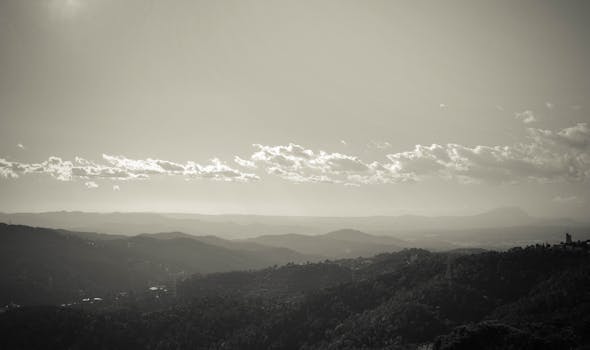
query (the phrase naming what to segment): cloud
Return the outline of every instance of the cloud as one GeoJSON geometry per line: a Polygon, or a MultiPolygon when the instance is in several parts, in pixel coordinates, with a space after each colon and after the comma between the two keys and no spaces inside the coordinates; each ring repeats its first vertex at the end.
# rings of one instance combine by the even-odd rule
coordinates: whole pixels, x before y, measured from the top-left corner
{"type": "Polygon", "coordinates": [[[515,113],[515,118],[519,119],[525,124],[529,124],[537,121],[537,120],[534,114],[531,110],[526,110],[524,111],[515,113]]]}
{"type": "Polygon", "coordinates": [[[46,174],[61,181],[86,180],[86,187],[93,180],[105,180],[121,181],[146,179],[152,176],[180,176],[193,179],[208,179],[222,181],[239,181],[243,182],[257,180],[257,175],[240,171],[229,166],[217,159],[212,159],[209,164],[202,165],[191,161],[181,164],[165,160],[153,159],[132,159],[121,156],[116,156],[103,154],[103,163],[99,163],[76,156],[73,161],[64,160],[53,156],[40,163],[30,163],[12,162],[5,159],[0,159],[0,175],[5,178],[16,178],[28,174],[46,174]]]}
{"type": "Polygon", "coordinates": [[[539,183],[584,181],[590,179],[590,130],[587,124],[581,123],[574,126],[555,131],[531,128],[526,129],[526,140],[515,145],[488,146],[483,145],[469,146],[451,143],[447,144],[416,145],[412,150],[402,152],[387,154],[385,160],[368,162],[357,157],[340,153],[331,153],[323,151],[315,151],[293,143],[272,146],[255,144],[256,151],[246,160],[241,159],[242,164],[253,165],[269,174],[278,176],[289,181],[315,183],[319,182],[351,185],[414,182],[436,177],[466,183],[494,183],[541,182],[539,183]]]}
{"type": "Polygon", "coordinates": [[[227,165],[216,158],[211,159],[209,164],[202,165],[191,161],[189,161],[184,164],[163,160],[149,158],[144,160],[129,159],[123,156],[115,156],[103,154],[103,158],[115,168],[138,177],[148,177],[152,175],[178,175],[191,178],[206,179],[210,179],[224,181],[246,181],[257,180],[258,176],[254,174],[242,172],[227,165]]]}
{"type": "Polygon", "coordinates": [[[467,182],[511,183],[523,181],[554,182],[581,181],[590,179],[590,156],[588,150],[590,143],[590,131],[585,123],[581,123],[574,126],[556,132],[548,130],[528,128],[527,133],[527,142],[509,146],[476,146],[472,147],[454,144],[423,146],[419,145],[412,151],[387,155],[399,173],[411,175],[415,179],[431,176],[437,176],[467,182]]]}
{"type": "Polygon", "coordinates": [[[259,180],[261,174],[276,176],[294,183],[328,183],[357,186],[368,184],[390,184],[425,181],[431,178],[436,178],[463,183],[488,183],[492,184],[530,182],[546,183],[555,182],[577,182],[590,180],[590,129],[585,122],[558,130],[548,130],[537,128],[527,128],[523,142],[510,145],[463,145],[454,143],[422,145],[416,145],[413,149],[385,155],[382,159],[369,161],[354,155],[310,149],[299,144],[273,145],[253,144],[254,150],[249,157],[234,156],[234,161],[239,167],[235,168],[215,158],[204,164],[189,161],[182,163],[159,159],[132,159],[124,156],[103,154],[100,163],[79,157],[69,160],[53,156],[39,163],[22,163],[0,158],[0,177],[16,179],[23,175],[40,174],[48,175],[60,181],[82,181],[86,183],[102,180],[121,181],[142,180],[157,176],[174,176],[189,179],[206,179],[218,181],[247,182],[259,180]]]}
{"type": "Polygon", "coordinates": [[[556,106],[551,102],[545,102],[545,106],[549,109],[552,109],[556,106]]]}
{"type": "Polygon", "coordinates": [[[250,160],[256,167],[264,169],[268,174],[275,175],[290,181],[300,183],[337,183],[351,185],[356,185],[374,183],[389,183],[406,181],[403,177],[399,177],[384,165],[377,162],[366,163],[357,157],[340,153],[331,153],[323,151],[314,151],[293,143],[287,145],[269,146],[257,144],[252,145],[258,150],[250,156],[250,160]]]}
{"type": "Polygon", "coordinates": [[[118,185],[113,185],[112,187],[113,191],[118,191],[120,190],[120,186],[118,185]]]}
{"type": "Polygon", "coordinates": [[[113,169],[118,169],[123,174],[128,174],[140,177],[148,177],[151,175],[163,174],[176,175],[182,174],[186,168],[183,165],[163,160],[152,159],[150,158],[144,160],[127,158],[119,155],[116,156],[112,155],[103,154],[102,157],[113,169]]]}
{"type": "Polygon", "coordinates": [[[234,162],[243,167],[250,168],[256,168],[256,166],[254,162],[252,161],[243,159],[238,156],[235,156],[234,158],[234,162]]]}
{"type": "Polygon", "coordinates": [[[188,162],[184,174],[185,175],[195,178],[203,178],[224,181],[238,181],[245,182],[257,180],[260,178],[256,175],[251,173],[244,173],[239,170],[230,167],[222,162],[218,158],[211,159],[211,164],[202,166],[193,162],[188,162]]]}
{"type": "Polygon", "coordinates": [[[18,143],[16,146],[20,149],[23,149],[24,151],[25,147],[22,143],[18,143]]]}
{"type": "Polygon", "coordinates": [[[22,165],[20,163],[16,162],[12,162],[7,160],[3,158],[0,158],[0,176],[4,178],[17,178],[19,177],[19,173],[23,171],[24,169],[22,165]]]}
{"type": "Polygon", "coordinates": [[[99,188],[97,187],[99,187],[97,183],[93,181],[88,181],[83,184],[89,189],[99,188]]]}

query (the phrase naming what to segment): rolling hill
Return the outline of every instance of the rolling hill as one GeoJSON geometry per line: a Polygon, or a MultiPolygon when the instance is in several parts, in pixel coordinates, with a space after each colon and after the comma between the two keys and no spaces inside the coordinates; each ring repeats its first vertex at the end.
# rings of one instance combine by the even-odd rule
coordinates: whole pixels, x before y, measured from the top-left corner
{"type": "Polygon", "coordinates": [[[261,236],[249,239],[245,242],[252,242],[268,246],[288,248],[303,254],[323,256],[333,258],[340,258],[366,256],[371,256],[379,253],[397,251],[406,243],[393,237],[381,236],[375,236],[355,230],[345,229],[318,235],[303,235],[299,234],[269,235],[261,236]]]}
{"type": "Polygon", "coordinates": [[[229,248],[181,236],[168,239],[156,238],[144,235],[133,237],[122,237],[90,233],[84,233],[16,225],[0,224],[0,303],[47,303],[65,302],[83,295],[101,295],[119,290],[145,289],[152,283],[174,280],[191,274],[253,269],[279,264],[308,261],[310,257],[285,249],[260,247],[256,249],[239,249],[239,244],[229,248]]]}

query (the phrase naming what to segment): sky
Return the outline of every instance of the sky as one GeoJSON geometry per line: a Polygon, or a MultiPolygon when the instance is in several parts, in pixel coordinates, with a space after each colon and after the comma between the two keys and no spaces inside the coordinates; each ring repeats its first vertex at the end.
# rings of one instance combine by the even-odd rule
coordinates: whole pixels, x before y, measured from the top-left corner
{"type": "Polygon", "coordinates": [[[586,218],[590,210],[590,5],[587,1],[345,1],[223,1],[7,0],[0,2],[0,212],[70,210],[99,211],[135,211],[348,216],[413,214],[430,215],[465,215],[505,206],[518,206],[535,216],[586,218]]]}

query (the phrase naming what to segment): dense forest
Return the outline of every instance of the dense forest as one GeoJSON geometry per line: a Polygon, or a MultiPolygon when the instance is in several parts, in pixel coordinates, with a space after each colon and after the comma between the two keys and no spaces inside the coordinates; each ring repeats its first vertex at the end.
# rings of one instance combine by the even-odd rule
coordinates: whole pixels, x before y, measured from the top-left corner
{"type": "Polygon", "coordinates": [[[538,245],[501,252],[468,250],[435,253],[419,249],[409,249],[370,257],[273,266],[263,269],[193,275],[179,280],[174,286],[154,286],[147,290],[134,290],[131,285],[128,292],[113,292],[110,296],[59,305],[6,305],[0,314],[0,349],[371,349],[582,349],[590,347],[590,251],[586,243],[566,245],[538,245]]]}

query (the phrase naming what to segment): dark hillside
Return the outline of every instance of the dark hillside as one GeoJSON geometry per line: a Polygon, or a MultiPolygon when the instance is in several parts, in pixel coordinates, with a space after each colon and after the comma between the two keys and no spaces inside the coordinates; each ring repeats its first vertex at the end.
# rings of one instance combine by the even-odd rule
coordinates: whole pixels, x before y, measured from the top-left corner
{"type": "Polygon", "coordinates": [[[19,304],[48,304],[68,303],[86,297],[104,297],[111,294],[131,290],[145,290],[151,285],[161,283],[173,285],[175,280],[196,273],[207,273],[238,270],[256,269],[292,261],[305,261],[306,257],[289,250],[272,248],[255,251],[232,249],[206,243],[191,238],[181,237],[163,240],[146,236],[101,238],[108,235],[82,233],[15,225],[0,224],[0,305],[12,302],[19,304]]]}
{"type": "Polygon", "coordinates": [[[315,264],[289,265],[252,271],[196,275],[179,284],[178,295],[169,306],[153,311],[139,307],[105,306],[89,311],[79,307],[9,307],[0,316],[0,327],[5,333],[0,339],[0,346],[7,349],[36,348],[41,344],[56,348],[187,349],[419,349],[530,349],[581,348],[590,344],[587,330],[590,323],[590,298],[588,284],[590,277],[590,247],[584,243],[549,247],[544,245],[513,249],[507,252],[437,253],[414,249],[367,258],[340,260],[315,264]]]}

